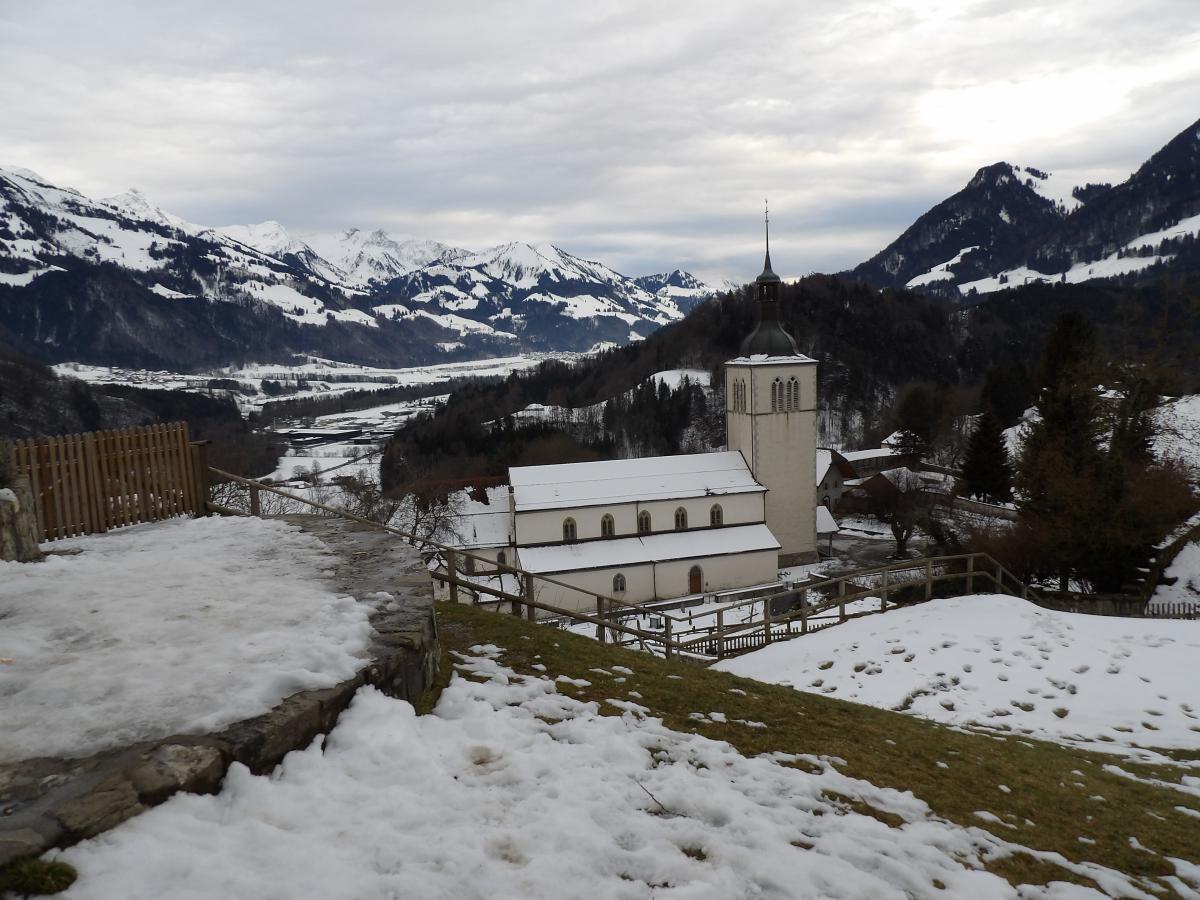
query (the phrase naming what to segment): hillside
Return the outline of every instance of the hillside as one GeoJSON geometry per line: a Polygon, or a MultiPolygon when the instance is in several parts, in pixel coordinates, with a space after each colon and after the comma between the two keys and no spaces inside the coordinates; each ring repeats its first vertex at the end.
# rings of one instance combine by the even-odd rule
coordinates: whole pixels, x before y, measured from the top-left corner
{"type": "MultiPolygon", "coordinates": [[[[1046,335],[1062,312],[1084,309],[1096,327],[1104,360],[1115,362],[1132,359],[1150,361],[1162,375],[1163,389],[1183,395],[1200,389],[1200,311],[1192,285],[1165,283],[1135,289],[1102,283],[1077,285],[1029,285],[963,312],[942,300],[814,275],[781,289],[781,318],[803,352],[819,361],[819,439],[822,445],[860,446],[893,431],[888,415],[902,387],[917,382],[931,384],[945,397],[961,389],[967,403],[989,372],[1035,371],[1046,335]]],[[[415,418],[400,432],[384,460],[384,483],[397,476],[390,461],[423,448],[465,475],[501,474],[523,444],[507,445],[481,426],[536,404],[583,409],[629,393],[659,371],[696,368],[712,371],[738,353],[742,338],[753,328],[755,304],[746,294],[728,294],[698,307],[682,320],[631,346],[607,350],[570,365],[549,361],[496,385],[467,385],[454,392],[435,418],[415,418]]],[[[644,452],[674,452],[660,433],[676,419],[676,407],[688,398],[664,394],[623,412],[623,425],[641,423],[644,452]]],[[[701,409],[690,408],[684,419],[720,439],[723,432],[723,381],[701,409]]],[[[1028,406],[1031,396],[1018,392],[1016,414],[1028,406]]],[[[592,449],[612,453],[612,444],[592,449]]]]}
{"type": "Polygon", "coordinates": [[[932,208],[876,255],[848,273],[880,287],[903,287],[953,297],[976,297],[1019,285],[1038,282],[1073,284],[1109,278],[1135,284],[1170,274],[1200,273],[1200,120],[1178,134],[1121,184],[1066,185],[1060,177],[1034,167],[1000,162],[981,168],[963,189],[932,208]]]}
{"type": "Polygon", "coordinates": [[[340,896],[454,896],[513,895],[578,898],[667,896],[728,897],[1147,897],[1197,885],[1195,822],[1200,806],[1178,767],[1127,763],[1115,768],[1107,757],[1037,741],[973,734],[906,716],[613,647],[494,612],[443,603],[438,611],[442,654],[437,687],[415,707],[364,688],[327,738],[291,755],[270,775],[255,776],[235,765],[217,796],[183,796],[60,854],[80,875],[69,896],[110,899],[166,895],[185,878],[192,897],[251,898],[268,894],[340,896]],[[376,827],[355,828],[365,815],[376,827]]]}

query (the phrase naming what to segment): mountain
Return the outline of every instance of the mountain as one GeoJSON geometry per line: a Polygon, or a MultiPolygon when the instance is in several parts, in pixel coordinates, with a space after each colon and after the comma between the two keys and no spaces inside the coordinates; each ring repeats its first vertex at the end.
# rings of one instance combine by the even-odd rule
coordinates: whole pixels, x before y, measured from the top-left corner
{"type": "Polygon", "coordinates": [[[395,366],[509,353],[525,349],[578,350],[603,342],[626,343],[682,316],[681,303],[669,292],[661,295],[599,263],[583,260],[553,246],[510,243],[476,253],[427,240],[395,239],[381,231],[350,230],[334,236],[298,236],[276,222],[211,228],[190,223],[156,206],[137,191],[98,201],[25,170],[0,171],[0,341],[42,360],[170,368],[194,367],[240,360],[284,361],[294,354],[306,353],[366,364],[395,366]]]}
{"type": "Polygon", "coordinates": [[[704,282],[687,272],[676,269],[670,272],[637,277],[633,280],[638,286],[652,293],[662,300],[672,299],[682,311],[686,312],[718,293],[738,289],[739,285],[726,280],[716,287],[704,282]]]}
{"type": "Polygon", "coordinates": [[[1116,186],[1096,184],[1068,187],[1061,178],[1039,169],[1000,162],[980,169],[963,189],[930,209],[888,246],[848,274],[879,287],[905,288],[950,296],[972,296],[1032,282],[1074,283],[1105,278],[1139,280],[1163,274],[1200,271],[1200,125],[1198,121],[1177,135],[1124,182],[1116,186]]]}

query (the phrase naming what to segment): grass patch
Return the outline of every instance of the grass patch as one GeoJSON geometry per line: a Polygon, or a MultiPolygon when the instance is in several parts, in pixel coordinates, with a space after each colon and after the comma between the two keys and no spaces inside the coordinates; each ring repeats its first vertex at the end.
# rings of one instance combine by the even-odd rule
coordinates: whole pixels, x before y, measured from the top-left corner
{"type": "Polygon", "coordinates": [[[26,895],[46,895],[58,893],[70,887],[77,880],[77,873],[73,866],[63,862],[32,857],[28,857],[13,861],[0,868],[0,895],[9,892],[19,896],[26,895]]]}
{"type": "MultiPolygon", "coordinates": [[[[1188,795],[1103,772],[1102,766],[1111,762],[1139,776],[1179,782],[1180,772],[1167,766],[1143,766],[1111,755],[1087,752],[1035,740],[956,730],[916,717],[746,679],[684,661],[669,661],[530,623],[505,614],[442,603],[437,608],[442,657],[434,689],[416,704],[419,712],[429,712],[454,669],[450,651],[467,652],[472,645],[492,643],[504,648],[503,662],[521,674],[542,674],[532,666],[544,665],[549,676],[565,675],[590,681],[588,688],[559,684],[559,690],[580,699],[597,701],[603,714],[621,714],[605,699],[629,699],[630,691],[670,728],[729,742],[745,755],[780,752],[840,758],[839,771],[880,786],[912,791],[939,816],[964,826],[987,827],[1000,837],[1037,850],[1055,851],[1074,862],[1094,861],[1131,875],[1156,879],[1175,873],[1167,855],[1200,864],[1197,820],[1174,810],[1177,805],[1200,810],[1200,801],[1188,795]],[[588,670],[616,665],[634,670],[623,683],[588,670]],[[973,814],[977,811],[991,812],[1016,828],[990,827],[973,814]],[[689,714],[715,712],[725,713],[726,722],[691,719],[689,714]],[[735,720],[764,722],[767,728],[752,728],[735,720]],[[1152,852],[1132,848],[1131,836],[1152,852]],[[938,759],[953,763],[948,769],[937,767],[938,759]]],[[[1022,854],[991,861],[989,868],[1016,884],[1063,880],[1090,885],[1088,879],[1022,854]]],[[[846,803],[895,827],[890,814],[858,808],[852,798],[846,803]]],[[[1193,753],[1175,753],[1177,759],[1195,758],[1193,753]]]]}

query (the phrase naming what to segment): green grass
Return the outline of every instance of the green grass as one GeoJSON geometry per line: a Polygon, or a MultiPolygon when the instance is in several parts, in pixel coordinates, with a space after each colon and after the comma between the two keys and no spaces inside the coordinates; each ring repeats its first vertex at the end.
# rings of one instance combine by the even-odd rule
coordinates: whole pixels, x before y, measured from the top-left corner
{"type": "Polygon", "coordinates": [[[67,863],[36,858],[21,858],[0,867],[0,895],[10,892],[18,896],[58,894],[72,885],[78,876],[76,870],[67,863]]]}
{"type": "MultiPolygon", "coordinates": [[[[620,714],[602,700],[627,698],[629,690],[642,694],[638,700],[671,728],[729,742],[745,755],[778,752],[840,757],[847,763],[838,770],[880,786],[912,791],[939,816],[965,826],[983,827],[1004,839],[1037,850],[1057,851],[1072,862],[1092,861],[1129,874],[1157,879],[1175,872],[1166,855],[1200,863],[1200,821],[1175,810],[1178,805],[1200,811],[1200,798],[1105,773],[1101,766],[1112,762],[1135,774],[1178,783],[1182,772],[1169,766],[1138,765],[1114,756],[1081,751],[1018,736],[966,733],[911,716],[741,678],[693,663],[665,660],[530,623],[502,613],[443,603],[437,607],[442,656],[436,688],[418,703],[418,712],[429,712],[454,669],[450,651],[464,652],[474,644],[492,643],[505,648],[503,663],[524,674],[537,674],[532,665],[544,664],[551,676],[566,675],[593,683],[584,689],[561,683],[558,689],[581,699],[599,701],[603,713],[620,714]],[[616,665],[634,670],[623,684],[588,670],[616,665]],[[688,718],[689,713],[725,712],[729,723],[702,723],[688,718]],[[1016,827],[1006,829],[973,816],[976,810],[988,810],[1016,827]],[[767,723],[765,730],[736,724],[734,718],[767,723]],[[1129,846],[1131,836],[1154,853],[1129,846]]],[[[1061,880],[1092,884],[1061,867],[1021,854],[989,862],[988,868],[1015,884],[1061,880]]],[[[876,816],[860,798],[837,798],[839,802],[876,816]]]]}

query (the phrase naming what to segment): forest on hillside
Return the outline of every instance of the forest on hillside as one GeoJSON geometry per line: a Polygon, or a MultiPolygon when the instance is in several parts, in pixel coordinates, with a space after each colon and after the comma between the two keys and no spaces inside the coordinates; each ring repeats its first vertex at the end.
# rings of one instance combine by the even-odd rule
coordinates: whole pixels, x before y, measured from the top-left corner
{"type": "MultiPolygon", "coordinates": [[[[1154,372],[1155,389],[1167,395],[1200,391],[1200,279],[1165,281],[1137,288],[1106,283],[1031,285],[1002,293],[968,308],[953,302],[903,291],[882,290],[834,276],[811,276],[781,289],[781,318],[802,352],[818,360],[821,443],[849,448],[870,445],[899,426],[917,424],[929,437],[952,436],[955,421],[979,411],[982,396],[1007,428],[1034,400],[1034,377],[1045,339],[1061,314],[1078,308],[1096,329],[1099,356],[1107,362],[1140,365],[1154,372]]],[[[502,474],[507,466],[525,460],[532,444],[538,461],[558,461],[633,453],[669,453],[698,448],[695,441],[723,442],[722,362],[738,354],[741,341],[755,326],[755,302],[744,289],[714,298],[641,342],[603,352],[573,364],[551,361],[498,382],[462,385],[434,415],[418,417],[396,436],[384,457],[384,485],[396,485],[423,471],[458,472],[460,477],[502,474]],[[636,399],[636,416],[626,410],[572,427],[542,425],[526,433],[505,418],[534,403],[575,409],[607,403],[627,404],[636,399]],[[631,394],[656,371],[692,367],[712,372],[715,391],[708,397],[691,385],[685,398],[670,389],[631,394]],[[506,430],[502,443],[490,439],[497,426],[506,430]],[[620,421],[620,435],[610,426],[620,421]]]]}

